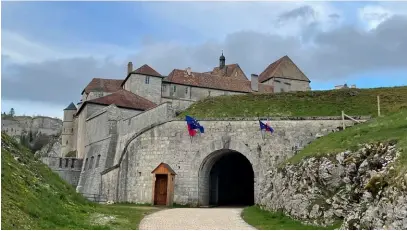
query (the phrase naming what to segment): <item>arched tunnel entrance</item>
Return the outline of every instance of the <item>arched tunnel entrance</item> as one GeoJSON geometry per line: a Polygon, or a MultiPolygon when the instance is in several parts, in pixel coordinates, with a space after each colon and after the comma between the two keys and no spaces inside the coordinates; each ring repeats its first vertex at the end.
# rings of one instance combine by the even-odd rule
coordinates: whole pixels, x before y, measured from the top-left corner
{"type": "Polygon", "coordinates": [[[240,153],[232,150],[219,150],[209,155],[201,168],[202,175],[200,176],[202,180],[201,185],[202,193],[202,201],[204,205],[226,206],[245,206],[254,204],[254,174],[252,165],[246,157],[240,153]]]}

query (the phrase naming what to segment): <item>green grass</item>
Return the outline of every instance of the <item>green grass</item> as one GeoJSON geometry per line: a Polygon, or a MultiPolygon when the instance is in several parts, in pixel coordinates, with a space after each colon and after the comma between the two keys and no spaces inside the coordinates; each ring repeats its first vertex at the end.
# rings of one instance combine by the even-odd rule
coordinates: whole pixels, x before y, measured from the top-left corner
{"type": "Polygon", "coordinates": [[[247,207],[243,210],[242,214],[242,218],[249,224],[258,229],[263,230],[331,230],[341,227],[339,222],[333,225],[334,226],[325,227],[309,225],[302,224],[301,222],[293,219],[285,215],[281,212],[271,212],[263,210],[257,206],[250,206],[252,207],[247,207]]]}
{"type": "Polygon", "coordinates": [[[186,114],[201,119],[204,118],[247,117],[286,116],[340,116],[343,109],[347,115],[377,116],[377,95],[380,95],[381,113],[385,115],[396,112],[407,107],[407,86],[403,87],[363,89],[350,89],[323,91],[293,92],[270,94],[254,94],[227,96],[210,97],[195,103],[179,115],[179,118],[184,118],[186,114]]]}
{"type": "Polygon", "coordinates": [[[30,151],[19,144],[12,138],[2,132],[1,139],[2,174],[1,177],[2,190],[1,197],[1,223],[2,229],[137,229],[139,223],[144,215],[158,209],[145,207],[114,205],[102,205],[94,204],[89,202],[79,194],[75,192],[74,188],[64,181],[33,155],[30,151]],[[106,222],[99,222],[96,216],[114,216],[116,219],[106,222]]]}
{"type": "Polygon", "coordinates": [[[407,110],[403,110],[387,116],[373,119],[367,122],[350,127],[342,131],[327,135],[316,140],[307,146],[297,154],[286,161],[285,164],[290,163],[295,164],[308,157],[316,157],[325,156],[330,153],[335,154],[347,150],[355,150],[362,144],[381,142],[397,142],[397,148],[401,151],[401,155],[396,164],[396,169],[399,175],[407,172],[407,110]]]}

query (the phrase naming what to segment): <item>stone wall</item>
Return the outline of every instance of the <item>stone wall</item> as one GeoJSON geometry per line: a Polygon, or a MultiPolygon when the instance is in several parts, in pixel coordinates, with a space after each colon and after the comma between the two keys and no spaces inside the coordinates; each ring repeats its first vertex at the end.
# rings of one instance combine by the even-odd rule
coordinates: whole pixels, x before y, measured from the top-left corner
{"type": "Polygon", "coordinates": [[[162,79],[161,77],[147,76],[139,74],[131,74],[131,75],[127,80],[124,85],[124,89],[145,98],[157,104],[161,103],[160,102],[161,94],[161,85],[162,79]]]}
{"type": "Polygon", "coordinates": [[[79,181],[81,171],[82,163],[83,159],[72,158],[68,158],[48,157],[41,157],[42,162],[52,169],[52,171],[56,172],[60,177],[73,186],[76,187],[79,181]]]}
{"type": "Polygon", "coordinates": [[[280,92],[299,91],[306,91],[310,90],[310,85],[308,82],[304,81],[296,80],[285,78],[272,78],[268,80],[263,83],[267,84],[275,86],[274,87],[274,92],[276,93],[280,92]]]}
{"type": "Polygon", "coordinates": [[[163,82],[162,87],[162,91],[161,102],[172,102],[172,105],[175,110],[180,111],[185,109],[189,107],[192,103],[197,101],[208,97],[212,97],[224,95],[230,95],[245,94],[247,93],[228,91],[213,89],[203,88],[177,84],[167,82],[163,82]]]}
{"type": "Polygon", "coordinates": [[[211,97],[224,95],[243,94],[248,94],[246,93],[240,92],[228,91],[216,89],[203,88],[184,85],[171,83],[167,82],[163,82],[162,91],[162,97],[168,98],[172,98],[190,100],[196,101],[208,97],[212,96],[211,97]]]}
{"type": "MultiPolygon", "coordinates": [[[[262,139],[258,121],[200,121],[205,128],[205,133],[191,139],[187,131],[185,121],[177,121],[165,122],[144,130],[142,133],[130,135],[121,135],[118,142],[118,146],[115,158],[116,167],[105,170],[102,174],[103,182],[102,193],[109,196],[108,200],[133,202],[138,203],[151,203],[152,193],[152,178],[151,171],[162,162],[169,164],[176,171],[174,203],[182,204],[206,204],[208,197],[208,173],[215,160],[228,150],[233,150],[242,154],[249,160],[253,167],[255,178],[255,202],[259,201],[259,189],[264,180],[266,173],[287,158],[294,155],[296,149],[300,149],[312,141],[335,130],[342,125],[342,121],[338,120],[270,121],[270,125],[276,130],[273,134],[264,134],[266,138],[262,139]]],[[[140,131],[137,126],[133,127],[127,126],[131,131],[140,131]]],[[[353,121],[346,121],[347,126],[352,125],[353,121]]],[[[126,134],[129,130],[121,130],[126,134]]],[[[137,120],[140,124],[142,120],[137,120]]]]}
{"type": "Polygon", "coordinates": [[[80,158],[84,158],[85,152],[86,121],[87,118],[91,115],[97,111],[102,109],[106,107],[107,106],[102,105],[87,103],[84,107],[80,113],[75,119],[77,124],[76,147],[72,148],[77,151],[77,157],[80,158]]]}
{"type": "MultiPolygon", "coordinates": [[[[86,121],[86,134],[84,138],[85,146],[84,164],[82,170],[80,182],[77,189],[79,192],[89,194],[99,194],[100,190],[101,178],[100,174],[103,170],[112,166],[114,155],[116,152],[118,136],[119,135],[118,122],[123,119],[130,120],[136,115],[141,113],[141,111],[118,108],[114,105],[110,105],[92,114],[86,121]]],[[[122,124],[121,128],[126,128],[122,124]]]]}

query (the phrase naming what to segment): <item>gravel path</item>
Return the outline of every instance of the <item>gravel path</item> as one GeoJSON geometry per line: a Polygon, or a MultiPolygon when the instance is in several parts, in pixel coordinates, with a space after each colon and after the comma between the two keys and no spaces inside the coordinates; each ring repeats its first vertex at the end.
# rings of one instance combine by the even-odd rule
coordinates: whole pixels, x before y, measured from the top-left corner
{"type": "Polygon", "coordinates": [[[174,209],[168,209],[156,212],[145,217],[140,224],[139,229],[144,230],[186,230],[190,229],[195,230],[252,230],[255,228],[246,223],[241,217],[242,208],[176,208],[174,209]]]}

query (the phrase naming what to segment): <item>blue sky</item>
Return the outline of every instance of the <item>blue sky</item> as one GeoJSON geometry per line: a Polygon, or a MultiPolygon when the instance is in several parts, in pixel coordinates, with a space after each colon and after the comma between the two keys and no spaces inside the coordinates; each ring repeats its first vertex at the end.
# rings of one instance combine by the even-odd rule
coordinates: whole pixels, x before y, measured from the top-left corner
{"type": "Polygon", "coordinates": [[[225,50],[226,63],[238,63],[249,77],[251,73],[260,73],[269,64],[284,55],[288,55],[311,80],[312,90],[332,89],[336,85],[346,83],[365,88],[386,86],[407,85],[407,32],[401,28],[407,28],[407,3],[401,2],[2,2],[2,111],[8,112],[13,106],[18,114],[38,114],[61,117],[63,108],[72,101],[78,102],[82,90],[93,77],[124,78],[127,62],[132,61],[136,68],[146,63],[165,76],[173,69],[191,67],[195,71],[207,71],[217,65],[221,50],[225,50]]]}

